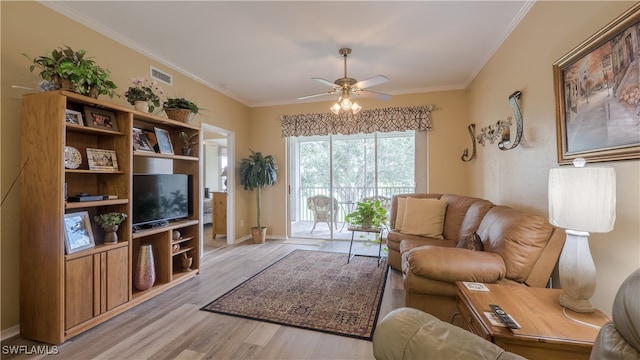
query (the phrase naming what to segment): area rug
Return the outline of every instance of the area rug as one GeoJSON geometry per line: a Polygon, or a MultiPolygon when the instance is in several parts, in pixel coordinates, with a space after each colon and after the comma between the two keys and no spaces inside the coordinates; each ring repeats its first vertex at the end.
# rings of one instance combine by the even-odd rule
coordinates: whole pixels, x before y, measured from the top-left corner
{"type": "Polygon", "coordinates": [[[347,265],[348,254],[321,251],[295,250],[241,284],[202,308],[203,310],[289,326],[367,340],[371,340],[376,326],[385,285],[388,266],[385,257],[378,266],[378,259],[374,257],[355,256],[347,265]]]}

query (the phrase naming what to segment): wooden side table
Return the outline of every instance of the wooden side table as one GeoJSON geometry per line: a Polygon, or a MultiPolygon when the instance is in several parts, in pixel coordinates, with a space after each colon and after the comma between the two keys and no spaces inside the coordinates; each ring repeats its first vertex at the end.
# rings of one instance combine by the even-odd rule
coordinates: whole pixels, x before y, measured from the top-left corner
{"type": "MultiPolygon", "coordinates": [[[[356,255],[355,252],[352,256],[352,249],[354,238],[355,232],[371,233],[375,233],[379,234],[379,250],[377,258],[378,258],[378,267],[382,258],[381,254],[382,244],[382,228],[373,227],[365,229],[356,227],[349,227],[348,230],[352,232],[347,264],[356,255]]],[[[361,256],[369,256],[367,255],[358,255],[361,256]]]]}
{"type": "Polygon", "coordinates": [[[469,330],[510,352],[516,353],[529,359],[588,359],[596,336],[600,329],[571,320],[568,316],[576,320],[599,327],[610,320],[599,309],[592,313],[576,313],[566,308],[566,316],[558,300],[562,289],[537,288],[491,284],[484,284],[489,288],[489,292],[468,290],[462,282],[457,282],[458,292],[457,306],[469,330]],[[503,327],[493,326],[483,313],[491,311],[489,304],[499,305],[520,324],[521,328],[513,331],[503,327]]]}

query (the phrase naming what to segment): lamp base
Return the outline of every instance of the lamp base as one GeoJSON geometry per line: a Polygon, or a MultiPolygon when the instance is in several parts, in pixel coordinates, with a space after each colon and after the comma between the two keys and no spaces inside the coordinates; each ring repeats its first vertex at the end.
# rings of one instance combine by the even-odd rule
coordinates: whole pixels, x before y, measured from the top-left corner
{"type": "Polygon", "coordinates": [[[579,312],[583,313],[594,312],[595,309],[590,299],[576,299],[564,293],[560,295],[559,301],[561,305],[575,312],[579,312]]]}

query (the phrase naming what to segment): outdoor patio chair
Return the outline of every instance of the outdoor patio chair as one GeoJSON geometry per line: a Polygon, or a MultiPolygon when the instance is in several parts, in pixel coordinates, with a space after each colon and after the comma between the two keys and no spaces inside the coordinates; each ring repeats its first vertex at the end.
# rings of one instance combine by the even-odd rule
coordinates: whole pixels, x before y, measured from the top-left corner
{"type": "Polygon", "coordinates": [[[324,222],[328,224],[330,229],[332,223],[337,230],[336,218],[338,211],[338,203],[336,199],[331,199],[330,197],[323,195],[317,195],[307,198],[307,206],[312,212],[314,216],[314,224],[311,233],[312,233],[316,226],[317,222],[324,222]]]}

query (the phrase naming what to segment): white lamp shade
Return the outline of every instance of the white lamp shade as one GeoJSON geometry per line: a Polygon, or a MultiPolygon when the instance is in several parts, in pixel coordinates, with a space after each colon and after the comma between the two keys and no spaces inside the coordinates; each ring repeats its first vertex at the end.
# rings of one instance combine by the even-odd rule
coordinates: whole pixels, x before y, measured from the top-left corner
{"type": "Polygon", "coordinates": [[[553,225],[566,229],[580,231],[600,233],[612,231],[615,221],[616,213],[616,180],[614,168],[608,167],[586,167],[580,168],[572,167],[552,168],[549,174],[549,222],[553,225]]]}

